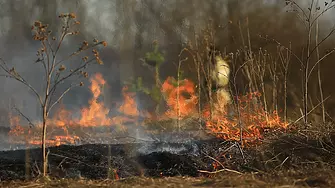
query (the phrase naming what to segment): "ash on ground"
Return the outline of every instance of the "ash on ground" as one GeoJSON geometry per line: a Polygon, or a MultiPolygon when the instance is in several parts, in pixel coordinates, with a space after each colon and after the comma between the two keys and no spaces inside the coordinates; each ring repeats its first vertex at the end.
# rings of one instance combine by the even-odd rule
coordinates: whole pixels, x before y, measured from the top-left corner
{"type": "MultiPolygon", "coordinates": [[[[213,151],[217,151],[217,148],[221,141],[215,140],[207,140],[205,141],[191,141],[183,143],[156,142],[138,143],[113,144],[109,145],[104,144],[74,145],[64,145],[57,147],[52,147],[48,149],[49,153],[49,170],[52,176],[61,177],[82,177],[94,179],[106,178],[111,169],[117,169],[118,176],[122,178],[127,177],[140,175],[157,176],[172,176],[179,175],[198,176],[198,169],[212,170],[212,160],[205,157],[213,151]]],[[[0,165],[1,163],[0,176],[1,179],[21,179],[25,177],[26,154],[30,159],[29,163],[31,167],[30,176],[35,177],[39,175],[39,168],[41,165],[41,149],[37,148],[12,151],[4,151],[0,152],[0,165]]]]}

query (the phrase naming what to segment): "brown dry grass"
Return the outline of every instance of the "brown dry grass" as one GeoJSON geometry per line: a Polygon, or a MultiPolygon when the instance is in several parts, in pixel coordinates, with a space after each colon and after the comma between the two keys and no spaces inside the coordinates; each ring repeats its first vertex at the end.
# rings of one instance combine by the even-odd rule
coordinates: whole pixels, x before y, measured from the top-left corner
{"type": "Polygon", "coordinates": [[[309,172],[303,171],[279,171],[273,174],[253,173],[248,173],[240,175],[238,174],[233,174],[228,172],[217,174],[211,177],[189,178],[191,177],[170,177],[156,178],[136,177],[123,179],[115,181],[111,180],[92,180],[80,179],[76,180],[70,179],[57,179],[45,181],[37,180],[25,182],[23,181],[14,181],[2,182],[0,183],[1,187],[20,187],[24,188],[33,187],[69,187],[73,188],[82,187],[113,187],[117,188],[144,187],[156,188],[163,187],[195,187],[199,188],[212,187],[277,187],[285,188],[294,187],[331,187],[335,182],[335,172],[328,169],[321,169],[317,171],[313,170],[309,172]]]}

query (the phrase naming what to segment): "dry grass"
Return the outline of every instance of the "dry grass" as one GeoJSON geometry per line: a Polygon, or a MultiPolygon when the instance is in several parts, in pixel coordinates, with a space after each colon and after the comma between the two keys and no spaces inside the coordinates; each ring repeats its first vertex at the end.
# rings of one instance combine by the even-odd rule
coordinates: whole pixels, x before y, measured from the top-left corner
{"type": "Polygon", "coordinates": [[[241,174],[243,175],[229,173],[229,172],[218,174],[211,177],[201,177],[197,178],[183,177],[168,177],[156,178],[136,177],[123,179],[115,181],[116,180],[93,180],[79,179],[75,180],[71,179],[57,179],[45,181],[41,181],[41,179],[27,182],[19,181],[1,182],[1,187],[46,187],[116,187],[114,188],[147,187],[153,188],[158,187],[196,187],[200,188],[205,187],[279,187],[283,188],[296,187],[328,187],[335,183],[335,172],[327,169],[321,169],[318,171],[313,171],[309,172],[303,171],[281,171],[274,174],[251,173],[241,174]]]}

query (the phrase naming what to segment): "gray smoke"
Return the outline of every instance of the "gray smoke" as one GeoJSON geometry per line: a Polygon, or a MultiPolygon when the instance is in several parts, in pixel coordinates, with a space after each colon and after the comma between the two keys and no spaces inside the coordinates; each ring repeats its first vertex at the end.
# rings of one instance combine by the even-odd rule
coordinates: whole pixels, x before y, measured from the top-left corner
{"type": "MultiPolygon", "coordinates": [[[[91,40],[95,38],[106,40],[112,48],[113,44],[112,40],[113,22],[113,13],[112,8],[116,1],[98,1],[94,0],[78,1],[66,1],[16,0],[1,0],[0,22],[1,26],[0,39],[0,55],[10,66],[14,66],[18,72],[22,74],[38,91],[42,91],[43,85],[43,81],[42,66],[34,65],[36,51],[40,46],[38,42],[32,40],[32,34],[30,31],[30,27],[35,20],[39,20],[46,23],[49,23],[52,30],[57,31],[59,23],[57,17],[60,13],[75,12],[82,23],[80,30],[81,34],[77,37],[69,40],[65,40],[64,45],[60,53],[60,58],[65,56],[76,50],[84,39],[91,40]]],[[[0,84],[3,85],[1,97],[1,108],[7,108],[14,105],[21,109],[24,114],[34,120],[40,119],[40,110],[36,99],[26,87],[16,81],[1,77],[0,84]]],[[[117,80],[117,71],[113,65],[117,64],[116,59],[113,54],[113,49],[109,47],[108,52],[100,50],[106,64],[103,68],[96,65],[91,67],[90,72],[108,72],[103,70],[107,67],[109,76],[107,80],[117,80]]],[[[85,105],[90,96],[88,87],[75,90],[71,92],[64,98],[64,102],[70,107],[73,105],[85,105]]],[[[119,91],[119,87],[113,89],[119,91]]],[[[75,58],[73,61],[79,60],[75,58]]]]}
{"type": "MultiPolygon", "coordinates": [[[[104,97],[108,107],[114,98],[119,98],[122,82],[129,78],[147,70],[131,64],[138,64],[138,58],[150,49],[150,45],[153,40],[158,39],[168,54],[166,58],[168,62],[164,68],[163,77],[171,73],[174,69],[174,64],[170,63],[175,61],[180,51],[181,43],[193,38],[192,34],[206,26],[209,17],[214,17],[216,23],[222,24],[228,22],[227,15],[231,12],[248,12],[256,9],[257,15],[268,18],[270,23],[280,24],[285,21],[280,15],[286,12],[284,8],[271,9],[271,15],[264,15],[269,13],[264,11],[269,7],[274,6],[283,7],[286,2],[275,0],[249,0],[239,1],[241,5],[237,10],[227,10],[227,1],[214,1],[192,0],[183,0],[157,1],[151,0],[33,0],[0,0],[0,57],[4,58],[11,66],[15,66],[21,74],[41,92],[43,84],[42,67],[34,64],[36,51],[39,47],[38,42],[33,41],[30,29],[33,21],[38,20],[49,24],[55,32],[59,25],[57,16],[61,13],[72,12],[76,13],[81,24],[80,28],[81,34],[75,38],[65,41],[61,54],[63,57],[77,49],[83,39],[91,40],[95,38],[108,41],[109,47],[100,52],[105,66],[91,66],[90,73],[101,72],[107,80],[109,86],[104,97]]],[[[40,111],[36,99],[28,89],[18,82],[0,77],[1,91],[0,108],[7,109],[14,104],[20,108],[24,114],[34,120],[40,119],[40,111]]],[[[63,100],[69,109],[77,109],[86,104],[91,95],[86,87],[71,91],[63,100]]],[[[323,22],[327,23],[333,12],[329,12],[321,18],[326,18],[323,22]]],[[[310,1],[300,0],[301,7],[305,7],[310,1]]],[[[145,71],[144,80],[152,79],[145,71]]],[[[288,28],[295,27],[292,22],[288,28]]],[[[324,5],[324,1],[320,0],[320,5],[324,5]]],[[[273,33],[280,33],[275,28],[273,33]]],[[[284,29],[282,33],[289,32],[284,29]]],[[[6,112],[1,112],[1,117],[6,112]]],[[[262,21],[256,20],[256,24],[262,21]]],[[[77,61],[74,59],[71,63],[77,61]]]]}

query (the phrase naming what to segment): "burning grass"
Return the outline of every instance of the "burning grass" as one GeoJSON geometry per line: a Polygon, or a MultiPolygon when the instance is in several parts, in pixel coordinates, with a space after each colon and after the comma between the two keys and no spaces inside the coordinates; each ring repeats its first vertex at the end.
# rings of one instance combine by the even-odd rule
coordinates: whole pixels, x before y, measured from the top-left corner
{"type": "MultiPolygon", "coordinates": [[[[80,142],[85,134],[93,135],[88,132],[85,133],[85,128],[110,127],[114,130],[126,131],[128,123],[143,127],[149,131],[152,127],[161,130],[168,130],[172,131],[176,129],[176,120],[182,122],[187,122],[187,120],[193,120],[193,123],[183,123],[183,129],[187,128],[190,124],[197,124],[194,120],[200,118],[205,122],[204,127],[209,133],[214,135],[218,138],[230,141],[241,141],[252,144],[263,141],[265,132],[284,131],[287,127],[287,123],[282,122],[277,112],[269,114],[264,110],[260,102],[260,93],[255,92],[242,96],[237,97],[238,108],[232,108],[234,113],[228,114],[225,106],[216,109],[211,117],[209,108],[205,108],[200,116],[197,109],[198,99],[194,83],[187,79],[182,80],[178,82],[173,77],[168,77],[162,85],[161,91],[166,101],[167,111],[160,116],[155,115],[143,110],[138,109],[135,98],[135,93],[129,91],[125,86],[122,93],[124,101],[118,108],[119,115],[112,117],[109,114],[109,109],[104,106],[100,99],[102,96],[102,89],[106,82],[100,73],[92,75],[90,89],[92,97],[89,101],[89,106],[81,109],[80,118],[73,117],[73,113],[61,106],[52,118],[48,120],[50,129],[47,136],[47,142],[49,146],[58,146],[64,144],[75,144],[80,142]],[[161,124],[156,127],[151,125],[161,124]],[[139,120],[144,118],[144,122],[139,120]],[[165,128],[164,124],[168,125],[165,128]]],[[[10,142],[31,145],[41,145],[39,137],[41,129],[41,125],[38,122],[36,127],[31,128],[27,128],[28,126],[22,125],[19,116],[12,116],[11,121],[10,142]]],[[[225,99],[220,99],[216,103],[226,104],[226,101],[219,101],[225,99]]],[[[198,128],[202,125],[194,126],[192,126],[198,128]]],[[[114,131],[106,131],[111,133],[114,131]]]]}
{"type": "MultiPolygon", "coordinates": [[[[215,112],[210,115],[211,111],[208,107],[199,113],[197,106],[199,102],[195,86],[192,81],[185,79],[180,82],[169,76],[162,85],[161,91],[166,103],[166,111],[159,116],[150,113],[138,108],[135,98],[136,94],[124,86],[123,93],[123,103],[118,106],[118,115],[111,117],[109,111],[100,100],[102,96],[102,87],[106,83],[101,74],[92,75],[90,89],[92,96],[87,107],[82,107],[80,118],[75,118],[72,113],[63,107],[58,109],[55,115],[49,121],[49,131],[47,135],[47,142],[50,147],[48,158],[50,176],[61,178],[65,177],[70,179],[60,182],[70,186],[73,182],[70,178],[101,179],[109,177],[111,172],[116,179],[137,176],[157,177],[180,176],[207,177],[209,182],[208,186],[233,185],[237,185],[234,178],[248,182],[250,177],[255,178],[253,183],[260,183],[254,186],[269,186],[265,183],[272,174],[293,170],[297,172],[305,170],[309,171],[321,167],[327,171],[334,165],[333,155],[332,138],[322,143],[317,140],[312,141],[299,136],[284,136],[278,137],[278,135],[287,135],[288,124],[280,119],[277,112],[267,113],[259,101],[261,96],[258,92],[236,97],[235,103],[221,108],[214,108],[215,112]],[[145,130],[148,135],[155,130],[172,135],[168,141],[158,139],[148,142],[105,145],[100,144],[90,145],[78,145],[86,139],[111,138],[116,129],[120,130],[116,135],[127,131],[127,124],[131,124],[145,130]],[[194,127],[201,127],[206,130],[202,134],[215,136],[214,140],[194,140],[194,138],[186,139],[187,130],[190,125],[194,127]],[[233,180],[220,182],[210,179],[214,177],[220,179],[222,173],[235,173],[233,180]],[[177,127],[176,120],[181,126],[181,133],[185,133],[181,142],[174,132],[177,127]],[[276,138],[271,140],[268,135],[273,135],[277,134],[276,138]],[[199,125],[199,117],[203,123],[199,125]]],[[[26,161],[23,151],[10,151],[1,153],[0,158],[3,168],[0,174],[3,179],[23,179],[26,161]]],[[[12,116],[11,121],[10,142],[30,145],[40,145],[40,126],[29,128],[21,124],[19,116],[12,116]]],[[[39,174],[37,169],[41,162],[39,150],[30,149],[30,161],[35,164],[31,176],[36,178],[39,174]]],[[[228,103],[219,97],[216,102],[222,104],[228,103]]],[[[284,180],[289,184],[296,183],[295,180],[284,180]]],[[[86,184],[93,183],[87,180],[79,180],[86,184]]],[[[163,181],[157,180],[141,179],[145,181],[163,181]]],[[[275,181],[271,181],[270,185],[277,185],[275,181]]],[[[118,186],[122,182],[113,182],[118,186]]],[[[207,186],[200,183],[196,186],[207,186]]],[[[309,185],[307,180],[302,183],[309,185]]],[[[52,180],[49,185],[54,185],[52,180]]],[[[321,182],[325,185],[329,182],[321,182]]],[[[281,175],[285,179],[286,175],[281,175]]],[[[192,183],[187,185],[197,185],[192,183]]]]}
{"type": "MultiPolygon", "coordinates": [[[[54,180],[44,179],[43,184],[37,181],[32,184],[19,182],[3,183],[3,186],[17,186],[21,183],[25,186],[86,186],[106,186],[111,184],[117,186],[167,186],[195,186],[199,187],[214,186],[244,186],[271,187],[279,185],[310,186],[329,186],[334,180],[324,176],[312,177],[313,173],[324,174],[333,177],[335,149],[333,143],[335,136],[330,132],[327,138],[312,139],[298,131],[293,135],[288,131],[287,112],[287,86],[288,66],[291,54],[288,49],[279,44],[278,57],[273,57],[262,50],[255,56],[249,40],[249,50],[245,49],[240,52],[229,54],[237,60],[242,53],[242,66],[236,70],[242,69],[249,82],[249,91],[261,90],[265,94],[265,77],[273,78],[272,91],[273,109],[277,110],[281,78],[284,77],[284,117],[284,121],[278,116],[278,111],[270,111],[265,95],[262,100],[260,92],[245,93],[235,97],[231,105],[231,97],[222,84],[220,89],[222,93],[207,91],[210,99],[202,110],[200,103],[201,89],[201,77],[206,77],[204,59],[198,50],[190,51],[197,67],[198,87],[189,79],[183,79],[181,65],[184,60],[179,59],[177,79],[170,77],[160,81],[159,67],[165,60],[156,44],[154,52],[146,55],[147,64],[153,67],[155,86],[145,88],[140,78],[134,91],[125,85],[122,91],[123,102],[116,108],[118,112],[112,116],[109,108],[102,102],[103,88],[106,82],[102,75],[98,73],[90,78],[90,89],[92,96],[87,105],[78,110],[79,116],[62,106],[51,117],[45,107],[47,103],[42,103],[44,123],[29,122],[33,127],[24,124],[19,116],[11,116],[10,144],[21,144],[26,146],[26,150],[0,152],[0,180],[14,180],[28,178],[38,178],[41,174],[39,169],[43,161],[43,176],[47,171],[54,180]],[[154,114],[138,107],[136,99],[139,90],[150,96],[157,104],[154,114]],[[110,144],[113,137],[129,131],[136,132],[135,142],[126,142],[119,144],[110,144]],[[187,138],[186,133],[199,128],[205,134],[214,136],[214,140],[187,138]],[[139,142],[140,135],[139,130],[143,130],[147,138],[154,133],[152,137],[171,134],[169,139],[151,139],[139,142]],[[285,70],[277,75],[277,59],[280,59],[285,70]],[[48,126],[46,141],[41,141],[42,127],[45,131],[48,126]],[[39,149],[32,149],[28,146],[38,146],[43,143],[43,158],[39,149]],[[88,139],[99,140],[97,144],[84,144],[88,139]],[[106,178],[118,180],[119,181],[92,181],[106,178]],[[128,177],[142,176],[133,182],[128,177]],[[107,139],[108,144],[101,144],[100,139],[107,139]],[[286,49],[287,57],[284,58],[282,49],[286,49]],[[182,178],[186,176],[198,177],[198,179],[182,178]],[[46,156],[44,142],[49,148],[46,156]],[[142,177],[161,177],[161,180],[142,177]],[[269,63],[270,74],[265,73],[269,63]],[[174,175],[176,178],[162,178],[174,175]],[[177,137],[176,129],[180,135],[181,139],[177,137]],[[276,176],[280,177],[277,182],[276,176]]],[[[35,40],[45,41],[48,36],[45,29],[48,26],[36,21],[33,27],[39,35],[34,35],[35,40]]],[[[304,108],[304,121],[307,126],[308,96],[308,75],[305,79],[304,108]]],[[[16,79],[29,86],[13,69],[2,68],[16,79]]],[[[94,60],[99,64],[103,64],[97,51],[93,48],[94,60]]],[[[88,42],[84,41],[78,52],[88,48],[88,42]]],[[[211,35],[204,42],[206,47],[211,46],[211,35]]],[[[99,42],[95,39],[93,44],[107,46],[106,42],[99,42]]],[[[61,15],[61,17],[76,18],[73,14],[61,15]]],[[[58,71],[66,71],[65,65],[60,65],[58,71]]],[[[309,60],[308,56],[305,71],[307,76],[309,60]]],[[[47,52],[46,47],[43,42],[44,48],[38,53],[47,52]]],[[[81,72],[82,76],[88,77],[88,72],[81,72]]],[[[235,92],[239,92],[234,78],[235,92]]],[[[88,58],[84,56],[83,61],[87,64],[88,58]]],[[[63,27],[65,35],[67,35],[67,27],[63,27]]],[[[79,86],[84,85],[80,81],[79,86]]],[[[238,63],[234,62],[236,68],[238,63]]]]}
{"type": "Polygon", "coordinates": [[[239,108],[235,108],[233,113],[234,115],[229,117],[229,116],[226,110],[221,110],[211,119],[209,119],[209,110],[205,112],[205,117],[207,117],[206,126],[209,130],[219,138],[226,140],[232,140],[239,141],[241,140],[246,143],[253,143],[262,141],[264,138],[264,133],[268,132],[272,132],[279,131],[283,132],[287,129],[288,124],[282,121],[279,116],[277,112],[275,111],[270,114],[266,112],[261,104],[256,101],[260,101],[261,94],[257,92],[253,93],[250,93],[246,95],[236,97],[239,108]]]}
{"type": "MultiPolygon", "coordinates": [[[[83,134],[85,135],[83,128],[91,128],[105,126],[114,126],[123,129],[125,124],[130,122],[133,123],[139,123],[135,120],[140,116],[132,93],[127,93],[127,88],[124,88],[123,93],[124,99],[124,103],[120,105],[118,110],[122,115],[110,118],[109,113],[109,109],[104,106],[100,99],[102,96],[102,88],[106,82],[103,78],[101,74],[98,73],[91,77],[90,82],[91,80],[90,90],[92,94],[92,97],[89,102],[89,106],[85,107],[80,110],[81,114],[79,118],[74,117],[72,112],[61,106],[52,118],[48,120],[51,129],[48,133],[47,146],[58,146],[64,144],[75,144],[81,141],[83,134]]],[[[10,142],[31,145],[41,145],[40,136],[42,127],[40,123],[36,123],[37,127],[29,128],[21,123],[19,116],[12,116],[10,122],[11,126],[10,137],[10,142]]],[[[85,133],[89,135],[89,132],[85,133]]]]}

